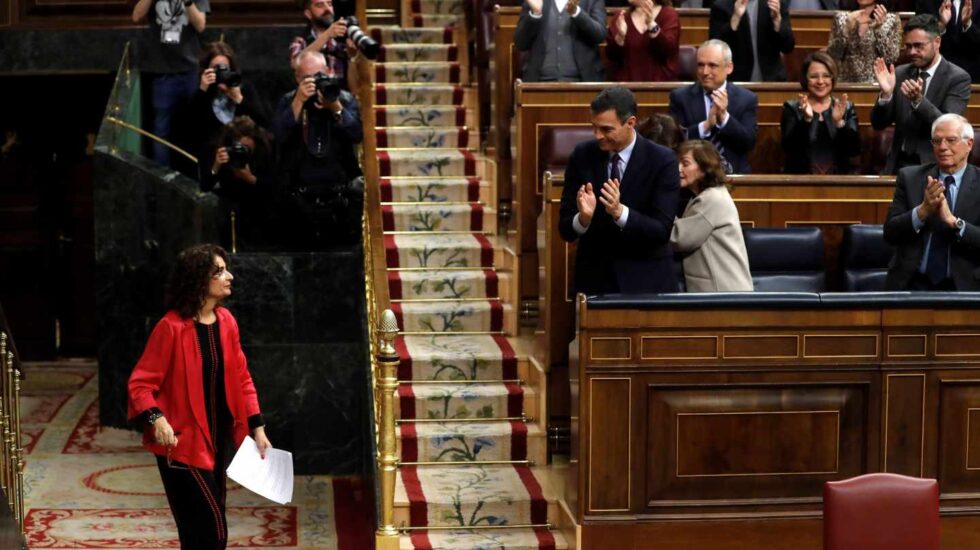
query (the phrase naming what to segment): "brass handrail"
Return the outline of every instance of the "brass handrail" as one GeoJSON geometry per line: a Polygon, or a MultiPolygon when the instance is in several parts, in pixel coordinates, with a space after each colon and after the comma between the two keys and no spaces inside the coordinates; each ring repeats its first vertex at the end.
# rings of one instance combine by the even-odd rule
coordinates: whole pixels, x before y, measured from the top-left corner
{"type": "Polygon", "coordinates": [[[199,164],[197,157],[191,154],[174,144],[152,133],[135,126],[115,117],[108,115],[104,117],[106,121],[132,131],[149,138],[171,149],[184,156],[196,164],[199,164]]]}
{"type": "Polygon", "coordinates": [[[15,359],[12,342],[6,332],[0,330],[0,382],[2,389],[0,396],[0,485],[7,497],[7,503],[17,524],[23,533],[24,513],[24,454],[21,435],[20,381],[21,377],[20,369],[15,366],[15,359]]]}

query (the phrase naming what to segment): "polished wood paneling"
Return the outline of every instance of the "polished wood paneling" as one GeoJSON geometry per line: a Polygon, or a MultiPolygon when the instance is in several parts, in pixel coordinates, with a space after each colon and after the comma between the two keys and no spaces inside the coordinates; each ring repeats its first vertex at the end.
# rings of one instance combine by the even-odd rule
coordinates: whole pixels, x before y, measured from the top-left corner
{"type": "Polygon", "coordinates": [[[851,335],[814,334],[804,335],[804,348],[803,357],[829,359],[877,358],[879,354],[879,334],[851,335]]]}
{"type": "Polygon", "coordinates": [[[927,351],[927,346],[928,336],[924,334],[889,334],[886,338],[887,345],[886,354],[889,359],[925,358],[927,351]]]}
{"type": "Polygon", "coordinates": [[[619,512],[631,510],[630,496],[632,464],[631,459],[631,379],[627,377],[616,378],[594,377],[589,380],[590,445],[588,455],[588,476],[589,512],[619,512]]]}
{"type": "Polygon", "coordinates": [[[717,359],[719,355],[719,345],[720,339],[716,336],[646,336],[641,338],[641,359],[666,361],[690,359],[717,359]]]}
{"type": "Polygon", "coordinates": [[[968,333],[964,334],[936,334],[935,339],[935,352],[936,356],[952,357],[980,357],[980,333],[968,333]]]}
{"type": "Polygon", "coordinates": [[[723,336],[723,357],[727,359],[773,359],[796,358],[800,353],[800,339],[798,335],[751,335],[723,336]]]}
{"type": "Polygon", "coordinates": [[[590,339],[591,354],[590,355],[593,360],[628,360],[632,358],[632,340],[628,337],[594,337],[590,339]]]}
{"type": "Polygon", "coordinates": [[[938,476],[941,486],[941,497],[946,498],[959,497],[972,499],[975,506],[977,502],[980,484],[980,440],[977,423],[980,418],[980,375],[974,379],[961,379],[951,376],[939,383],[940,422],[943,429],[938,435],[939,441],[939,463],[938,476]]]}
{"type": "Polygon", "coordinates": [[[918,477],[924,474],[925,414],[926,375],[917,373],[886,373],[884,382],[885,400],[883,444],[883,471],[918,477]]]}

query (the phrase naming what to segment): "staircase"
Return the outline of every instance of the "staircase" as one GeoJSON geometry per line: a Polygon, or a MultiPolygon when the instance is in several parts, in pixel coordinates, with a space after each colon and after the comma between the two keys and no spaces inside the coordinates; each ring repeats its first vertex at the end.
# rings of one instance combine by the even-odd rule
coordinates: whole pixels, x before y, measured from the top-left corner
{"type": "Polygon", "coordinates": [[[374,27],[371,33],[383,45],[374,73],[374,108],[384,244],[389,294],[402,334],[395,343],[401,360],[396,409],[400,468],[395,488],[395,526],[406,530],[399,543],[402,549],[567,549],[560,534],[548,528],[558,520],[558,503],[547,496],[537,475],[546,463],[544,373],[514,350],[517,318],[516,255],[497,234],[495,164],[479,152],[476,87],[469,84],[462,0],[410,0],[401,27],[374,27]]]}

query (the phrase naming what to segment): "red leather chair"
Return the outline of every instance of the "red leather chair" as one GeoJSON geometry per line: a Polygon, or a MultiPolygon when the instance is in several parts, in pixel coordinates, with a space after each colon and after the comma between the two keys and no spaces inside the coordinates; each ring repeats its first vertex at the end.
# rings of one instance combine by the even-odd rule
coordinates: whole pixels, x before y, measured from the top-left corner
{"type": "Polygon", "coordinates": [[[837,482],[827,482],[824,487],[824,550],[940,550],[940,534],[938,502],[939,493],[938,482],[933,479],[923,479],[885,473],[872,473],[837,482]]]}

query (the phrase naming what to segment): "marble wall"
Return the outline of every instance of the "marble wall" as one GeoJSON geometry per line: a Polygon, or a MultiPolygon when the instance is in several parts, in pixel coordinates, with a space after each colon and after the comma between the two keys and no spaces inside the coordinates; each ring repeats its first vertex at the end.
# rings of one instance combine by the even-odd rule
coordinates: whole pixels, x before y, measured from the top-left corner
{"type": "MultiPolygon", "coordinates": [[[[244,348],[273,444],[293,452],[296,473],[356,474],[369,472],[371,464],[371,398],[364,298],[363,253],[360,246],[305,253],[241,252],[230,257],[230,269],[235,276],[234,294],[226,304],[239,323],[244,348]]],[[[140,157],[123,152],[111,153],[100,147],[96,153],[96,261],[100,380],[100,416],[105,425],[126,426],[126,382],[152,328],[162,314],[163,287],[173,259],[182,248],[200,242],[217,242],[228,246],[220,224],[221,209],[214,196],[198,193],[196,183],[140,157]]]]}

